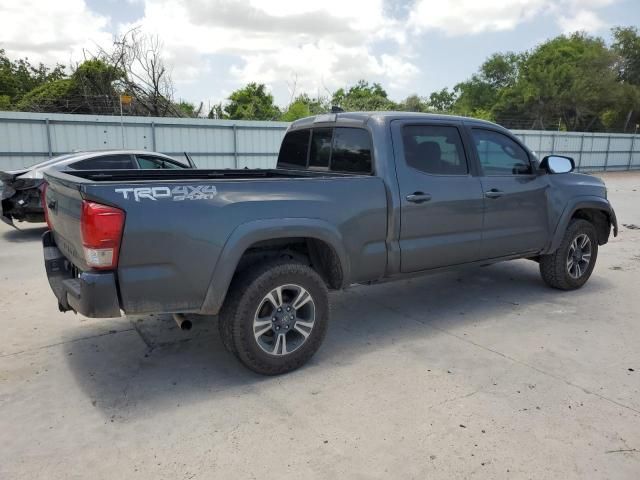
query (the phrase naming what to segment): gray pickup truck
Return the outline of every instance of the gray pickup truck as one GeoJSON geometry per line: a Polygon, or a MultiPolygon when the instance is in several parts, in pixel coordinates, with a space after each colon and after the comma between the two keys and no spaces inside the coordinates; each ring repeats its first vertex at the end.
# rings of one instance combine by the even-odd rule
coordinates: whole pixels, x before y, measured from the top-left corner
{"type": "Polygon", "coordinates": [[[617,222],[602,181],[592,176],[572,173],[573,159],[549,155],[541,161],[507,130],[489,122],[459,117],[387,112],[326,114],[295,121],[284,136],[275,170],[47,171],[44,206],[50,230],[43,237],[46,271],[61,311],[72,310],[92,318],[156,312],[218,314],[220,335],[226,348],[249,368],[263,374],[281,374],[301,366],[317,351],[327,330],[329,313],[328,290],[344,289],[350,285],[401,279],[408,276],[520,258],[538,261],[542,278],[551,287],[566,290],[582,287],[594,269],[599,246],[607,243],[612,228],[617,235],[617,222]]]}

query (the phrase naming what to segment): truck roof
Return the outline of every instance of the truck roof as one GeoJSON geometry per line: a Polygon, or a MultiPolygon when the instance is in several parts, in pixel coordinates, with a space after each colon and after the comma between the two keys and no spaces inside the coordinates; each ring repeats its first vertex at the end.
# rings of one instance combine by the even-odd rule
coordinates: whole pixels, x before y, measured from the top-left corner
{"type": "Polygon", "coordinates": [[[386,122],[399,119],[421,119],[462,121],[479,125],[483,125],[500,126],[495,123],[474,118],[452,115],[415,112],[383,111],[375,111],[371,112],[346,112],[321,114],[304,118],[294,121],[289,129],[307,128],[319,123],[326,124],[328,123],[333,124],[357,126],[362,126],[372,119],[378,119],[386,122]]]}

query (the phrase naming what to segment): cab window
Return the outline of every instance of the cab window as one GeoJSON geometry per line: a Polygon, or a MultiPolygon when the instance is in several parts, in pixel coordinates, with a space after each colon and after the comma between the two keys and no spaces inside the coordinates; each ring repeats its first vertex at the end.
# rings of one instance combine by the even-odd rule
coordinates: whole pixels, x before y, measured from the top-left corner
{"type": "Polygon", "coordinates": [[[469,172],[460,134],[457,128],[453,126],[427,125],[408,125],[403,128],[402,136],[406,162],[408,166],[426,173],[434,175],[465,175],[469,172]]]}
{"type": "Polygon", "coordinates": [[[328,170],[331,157],[331,145],[333,132],[333,128],[314,128],[312,131],[311,145],[310,150],[308,167],[309,169],[328,170]]]}
{"type": "Polygon", "coordinates": [[[484,174],[488,176],[520,175],[531,174],[532,169],[528,154],[520,145],[508,136],[496,131],[484,129],[473,128],[472,133],[473,139],[484,174]]]}
{"type": "Polygon", "coordinates": [[[343,173],[372,174],[372,148],[370,134],[366,129],[351,127],[319,127],[309,129],[293,131],[286,134],[283,140],[278,157],[277,168],[304,168],[312,170],[328,170],[343,173]]]}
{"type": "Polygon", "coordinates": [[[339,127],[334,130],[331,158],[331,171],[361,173],[367,174],[372,172],[372,167],[371,142],[369,133],[367,130],[356,128],[341,128],[339,127]]]}
{"type": "Polygon", "coordinates": [[[307,159],[308,155],[310,131],[308,130],[289,131],[283,139],[277,160],[278,168],[298,168],[303,169],[307,167],[307,159]]]}

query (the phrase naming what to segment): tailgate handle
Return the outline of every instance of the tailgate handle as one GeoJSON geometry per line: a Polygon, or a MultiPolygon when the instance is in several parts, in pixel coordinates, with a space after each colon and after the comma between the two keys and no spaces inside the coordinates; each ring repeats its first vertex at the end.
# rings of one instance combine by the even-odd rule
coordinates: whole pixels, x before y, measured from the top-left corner
{"type": "Polygon", "coordinates": [[[410,194],[406,196],[406,200],[413,203],[422,203],[431,200],[431,195],[427,193],[419,192],[415,192],[412,194],[410,194]]]}

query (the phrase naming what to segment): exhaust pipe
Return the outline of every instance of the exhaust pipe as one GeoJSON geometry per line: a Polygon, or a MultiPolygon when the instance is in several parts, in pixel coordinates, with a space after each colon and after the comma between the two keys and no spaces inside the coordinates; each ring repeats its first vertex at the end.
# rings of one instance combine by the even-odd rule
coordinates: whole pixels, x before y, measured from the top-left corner
{"type": "Polygon", "coordinates": [[[192,328],[192,324],[191,320],[187,319],[184,314],[180,313],[175,313],[174,312],[173,317],[179,328],[184,331],[190,330],[192,328]]]}

